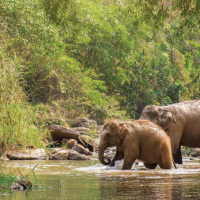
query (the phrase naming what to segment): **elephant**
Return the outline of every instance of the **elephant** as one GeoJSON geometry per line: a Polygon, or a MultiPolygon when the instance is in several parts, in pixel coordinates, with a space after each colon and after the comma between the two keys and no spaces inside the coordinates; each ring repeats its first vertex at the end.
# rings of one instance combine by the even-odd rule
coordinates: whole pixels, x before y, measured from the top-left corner
{"type": "Polygon", "coordinates": [[[141,120],[127,121],[121,122],[117,120],[108,120],[104,125],[100,135],[99,151],[98,152],[99,160],[102,164],[107,165],[113,165],[116,160],[124,159],[124,163],[122,169],[127,170],[131,169],[132,166],[136,159],[143,161],[145,165],[145,163],[155,164],[160,166],[160,168],[165,169],[171,169],[173,160],[171,148],[171,144],[170,139],[163,129],[155,124],[147,120],[141,120]],[[104,160],[104,152],[107,147],[112,147],[116,145],[117,149],[116,154],[112,160],[112,162],[110,159],[104,160]]]}
{"type": "Polygon", "coordinates": [[[161,106],[149,105],[144,108],[140,116],[139,120],[149,120],[163,128],[171,139],[171,145],[173,157],[176,163],[181,164],[183,163],[182,158],[181,150],[181,146],[185,146],[195,148],[200,146],[200,100],[191,100],[183,102],[177,103],[166,106],[161,106]],[[172,120],[175,123],[171,123],[172,120]]]}

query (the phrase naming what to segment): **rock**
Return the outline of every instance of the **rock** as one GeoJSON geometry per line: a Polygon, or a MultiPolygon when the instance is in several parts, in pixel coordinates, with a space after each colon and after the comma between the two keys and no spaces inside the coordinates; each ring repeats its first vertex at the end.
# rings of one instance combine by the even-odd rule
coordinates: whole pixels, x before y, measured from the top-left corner
{"type": "Polygon", "coordinates": [[[8,155],[4,154],[0,157],[0,161],[6,161],[11,160],[6,156],[8,155]]]}
{"type": "Polygon", "coordinates": [[[51,155],[56,153],[61,150],[63,149],[61,147],[57,147],[55,148],[50,148],[48,149],[50,154],[51,154],[51,155]]]}
{"type": "Polygon", "coordinates": [[[81,154],[75,156],[71,159],[74,160],[90,160],[92,159],[88,156],[81,154]]]}
{"type": "Polygon", "coordinates": [[[81,135],[79,132],[73,129],[66,128],[62,126],[56,125],[52,125],[49,127],[51,135],[53,140],[61,140],[65,138],[66,139],[74,139],[78,141],[78,143],[79,143],[84,146],[84,147],[89,148],[90,151],[94,151],[94,147],[93,144],[88,141],[83,137],[81,135]]]}
{"type": "Polygon", "coordinates": [[[61,150],[59,151],[54,154],[50,156],[50,160],[67,160],[68,158],[68,150],[61,150]]]}
{"type": "Polygon", "coordinates": [[[52,154],[49,159],[52,160],[64,160],[71,159],[75,156],[79,155],[80,154],[76,151],[71,149],[60,149],[62,148],[58,149],[59,148],[55,149],[56,150],[52,152],[52,154]]]}
{"type": "Polygon", "coordinates": [[[67,148],[71,149],[76,143],[77,145],[77,141],[74,139],[66,139],[64,138],[61,143],[66,145],[67,147],[67,148]]]}
{"type": "Polygon", "coordinates": [[[77,141],[73,139],[71,139],[66,143],[67,147],[67,148],[72,149],[76,144],[77,146],[77,141]]]}
{"type": "Polygon", "coordinates": [[[196,157],[200,156],[200,148],[196,148],[192,150],[189,154],[190,155],[194,157],[196,157]]]}
{"type": "Polygon", "coordinates": [[[108,159],[112,160],[112,159],[115,155],[115,153],[107,153],[104,155],[104,159],[108,159]]]}
{"type": "Polygon", "coordinates": [[[21,190],[19,191],[26,190],[30,190],[32,187],[32,183],[30,181],[26,180],[21,180],[19,181],[15,184],[11,186],[11,189],[16,190],[21,190]]]}
{"type": "Polygon", "coordinates": [[[100,134],[101,130],[102,132],[103,126],[97,126],[96,129],[100,134]]]}
{"type": "Polygon", "coordinates": [[[110,160],[115,156],[116,152],[116,147],[111,147],[107,148],[104,152],[104,158],[106,159],[110,159],[110,160]]]}
{"type": "Polygon", "coordinates": [[[80,154],[76,151],[71,149],[68,149],[68,158],[70,159],[74,157],[75,156],[79,155],[80,154]]]}
{"type": "Polygon", "coordinates": [[[91,151],[93,152],[96,151],[96,147],[95,144],[96,146],[94,139],[93,140],[90,136],[86,135],[82,135],[82,137],[87,144],[90,144],[85,148],[87,148],[91,151]]]}
{"type": "Polygon", "coordinates": [[[81,145],[79,144],[77,144],[73,146],[72,150],[74,150],[80,153],[80,154],[91,155],[92,155],[92,153],[81,145]]]}
{"type": "Polygon", "coordinates": [[[100,139],[95,139],[94,142],[95,151],[97,151],[99,148],[100,139]]]}
{"type": "Polygon", "coordinates": [[[103,152],[106,153],[115,153],[116,151],[116,147],[109,147],[103,152]]]}
{"type": "Polygon", "coordinates": [[[30,149],[28,150],[12,150],[7,153],[7,157],[11,160],[45,160],[46,158],[46,154],[44,149],[30,149]]]}
{"type": "Polygon", "coordinates": [[[90,120],[87,118],[79,117],[73,120],[72,121],[71,125],[73,126],[71,127],[84,127],[88,128],[93,127],[97,127],[97,122],[94,120],[90,120]]]}
{"type": "Polygon", "coordinates": [[[32,187],[32,183],[30,181],[26,180],[21,180],[17,182],[17,183],[23,187],[23,190],[28,189],[29,191],[32,187]]]}

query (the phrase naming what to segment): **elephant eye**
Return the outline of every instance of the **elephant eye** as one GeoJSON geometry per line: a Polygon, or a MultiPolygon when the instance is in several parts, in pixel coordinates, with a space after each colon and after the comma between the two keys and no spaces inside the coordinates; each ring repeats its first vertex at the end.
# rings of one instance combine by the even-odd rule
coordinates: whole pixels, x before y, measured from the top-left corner
{"type": "Polygon", "coordinates": [[[106,135],[106,138],[110,138],[111,136],[108,132],[106,135]]]}

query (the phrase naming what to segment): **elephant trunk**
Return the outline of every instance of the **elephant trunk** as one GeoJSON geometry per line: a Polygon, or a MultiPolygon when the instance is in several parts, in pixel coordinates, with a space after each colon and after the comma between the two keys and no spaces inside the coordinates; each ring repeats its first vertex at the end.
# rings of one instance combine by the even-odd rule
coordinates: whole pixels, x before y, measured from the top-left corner
{"type": "Polygon", "coordinates": [[[99,148],[98,154],[100,162],[104,165],[109,165],[111,162],[110,158],[109,160],[108,158],[106,162],[104,159],[104,152],[106,148],[101,146],[99,148]]]}

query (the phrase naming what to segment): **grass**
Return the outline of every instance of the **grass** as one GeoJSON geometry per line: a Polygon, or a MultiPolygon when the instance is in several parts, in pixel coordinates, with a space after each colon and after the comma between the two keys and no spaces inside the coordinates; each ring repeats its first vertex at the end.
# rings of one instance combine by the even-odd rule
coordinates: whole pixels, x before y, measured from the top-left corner
{"type": "MultiPolygon", "coordinates": [[[[33,174],[35,181],[34,188],[37,188],[38,186],[38,181],[34,171],[36,169],[37,165],[32,168],[30,172],[26,175],[24,176],[19,168],[10,170],[9,171],[8,173],[6,170],[7,169],[5,165],[1,164],[0,167],[0,196],[4,194],[5,192],[10,191],[11,193],[12,189],[12,186],[16,185],[18,182],[22,182],[23,181],[29,183],[31,183],[28,181],[30,174],[33,174]]],[[[30,189],[30,185],[27,185],[27,192],[33,187],[31,185],[31,188],[30,189]]],[[[32,185],[32,183],[30,184],[32,185]]]]}
{"type": "MultiPolygon", "coordinates": [[[[1,61],[0,64],[0,126],[0,154],[5,150],[9,148],[10,149],[18,148],[28,146],[32,146],[40,148],[45,146],[44,144],[47,135],[47,131],[37,126],[36,121],[36,115],[33,110],[32,106],[27,102],[27,98],[24,92],[21,87],[23,80],[19,78],[22,76],[18,69],[22,67],[21,63],[23,62],[19,58],[13,59],[6,56],[6,47],[5,43],[2,43],[0,54],[1,61]]],[[[6,38],[3,39],[6,41],[6,38]]]]}
{"type": "Polygon", "coordinates": [[[5,168],[4,164],[0,164],[0,196],[7,191],[10,190],[10,189],[13,184],[17,179],[16,174],[16,170],[7,172],[5,172],[6,170],[6,166],[5,168]]]}
{"type": "Polygon", "coordinates": [[[6,192],[8,190],[9,190],[13,183],[16,181],[16,177],[9,175],[5,175],[0,173],[0,196],[6,192]]]}

